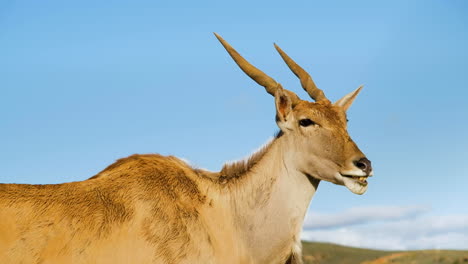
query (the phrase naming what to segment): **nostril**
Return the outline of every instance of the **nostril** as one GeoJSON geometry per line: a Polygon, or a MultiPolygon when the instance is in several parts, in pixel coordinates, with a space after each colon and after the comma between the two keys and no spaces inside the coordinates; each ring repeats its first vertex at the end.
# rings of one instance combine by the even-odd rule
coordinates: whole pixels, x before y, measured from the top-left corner
{"type": "Polygon", "coordinates": [[[360,161],[356,161],[358,162],[355,162],[355,165],[362,170],[365,170],[367,167],[368,166],[364,163],[360,161]]]}
{"type": "Polygon", "coordinates": [[[369,160],[366,158],[362,158],[354,162],[355,166],[357,167],[366,173],[370,173],[370,172],[372,169],[370,160],[369,160]]]}

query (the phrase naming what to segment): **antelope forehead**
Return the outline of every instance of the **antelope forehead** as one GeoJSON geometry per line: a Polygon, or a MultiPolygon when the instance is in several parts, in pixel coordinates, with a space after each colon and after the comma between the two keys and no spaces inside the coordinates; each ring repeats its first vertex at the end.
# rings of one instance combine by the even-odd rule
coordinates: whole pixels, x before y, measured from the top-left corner
{"type": "Polygon", "coordinates": [[[323,121],[334,123],[339,121],[340,120],[345,120],[346,118],[345,114],[330,108],[320,107],[308,107],[310,108],[302,109],[298,109],[297,114],[297,118],[300,119],[309,118],[317,122],[323,121]]]}

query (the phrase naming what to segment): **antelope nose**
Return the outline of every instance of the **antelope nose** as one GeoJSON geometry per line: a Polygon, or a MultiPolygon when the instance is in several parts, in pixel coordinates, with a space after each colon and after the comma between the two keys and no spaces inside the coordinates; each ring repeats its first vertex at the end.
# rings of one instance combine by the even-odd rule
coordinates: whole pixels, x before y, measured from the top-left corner
{"type": "Polygon", "coordinates": [[[364,157],[354,162],[355,166],[362,170],[364,172],[368,175],[369,175],[372,170],[371,161],[364,157]]]}

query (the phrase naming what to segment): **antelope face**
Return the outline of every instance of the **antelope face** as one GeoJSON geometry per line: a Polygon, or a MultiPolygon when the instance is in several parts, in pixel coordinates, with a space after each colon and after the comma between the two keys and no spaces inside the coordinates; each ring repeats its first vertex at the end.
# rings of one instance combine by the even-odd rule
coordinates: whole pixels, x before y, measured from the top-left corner
{"type": "MultiPolygon", "coordinates": [[[[288,153],[292,153],[289,158],[289,162],[293,164],[297,169],[305,174],[321,180],[325,180],[340,185],[344,185],[355,194],[363,194],[367,189],[367,177],[372,176],[372,170],[371,163],[359,149],[350,137],[347,131],[346,107],[340,105],[343,101],[332,104],[328,101],[319,101],[315,103],[301,100],[295,106],[288,104],[287,94],[277,91],[277,122],[288,144],[288,153]]],[[[347,96],[352,95],[352,101],[360,89],[347,96]]],[[[348,106],[352,102],[348,101],[348,106]]]]}
{"type": "Polygon", "coordinates": [[[223,39],[215,33],[218,39],[240,68],[250,77],[260,85],[265,87],[266,91],[275,97],[276,113],[276,121],[282,131],[287,143],[287,162],[306,175],[322,180],[345,186],[354,193],[363,194],[367,189],[367,183],[366,178],[373,174],[370,162],[351,139],[347,131],[346,112],[360,91],[362,87],[359,88],[332,104],[325,96],[322,90],[318,89],[309,74],[298,65],[283,51],[275,43],[275,47],[292,72],[299,78],[302,86],[315,102],[301,100],[295,93],[285,89],[273,79],[249,63],[233,48],[223,39]]]}

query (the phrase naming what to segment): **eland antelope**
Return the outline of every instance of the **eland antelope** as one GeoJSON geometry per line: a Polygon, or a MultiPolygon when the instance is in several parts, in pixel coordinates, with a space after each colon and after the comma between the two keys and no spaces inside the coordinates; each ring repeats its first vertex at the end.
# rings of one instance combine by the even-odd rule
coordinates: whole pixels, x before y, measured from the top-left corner
{"type": "Polygon", "coordinates": [[[275,44],[276,49],[292,71],[300,80],[302,86],[315,102],[303,100],[249,63],[220,36],[215,35],[240,68],[275,98],[276,122],[280,131],[271,142],[247,159],[224,165],[220,172],[213,172],[194,168],[176,157],[155,154],[133,155],[119,160],[88,180],[52,185],[0,184],[0,263],[257,263],[302,263],[300,233],[308,206],[321,180],[345,186],[353,193],[362,194],[367,190],[367,177],[372,175],[371,163],[348,135],[346,112],[359,92],[361,87],[332,104],[326,97],[322,90],[318,89],[309,75],[275,44]]]}

